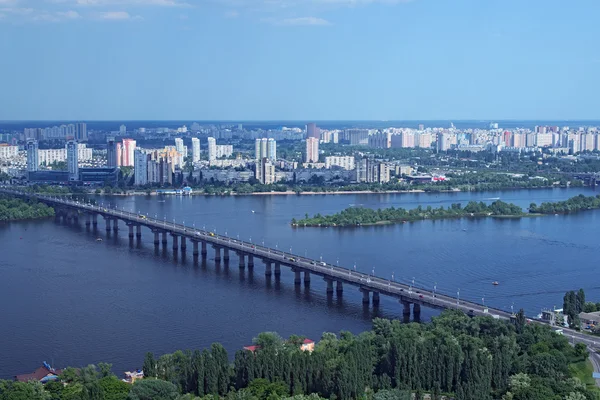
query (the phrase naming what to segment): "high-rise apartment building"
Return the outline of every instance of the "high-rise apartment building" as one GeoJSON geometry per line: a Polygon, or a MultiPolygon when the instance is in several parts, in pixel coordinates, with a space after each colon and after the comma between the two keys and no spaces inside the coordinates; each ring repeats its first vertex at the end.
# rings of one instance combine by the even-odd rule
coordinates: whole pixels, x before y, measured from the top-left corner
{"type": "Polygon", "coordinates": [[[255,164],[255,178],[263,184],[271,184],[275,182],[275,167],[268,158],[264,157],[255,164]]]}
{"type": "Polygon", "coordinates": [[[176,149],[179,154],[178,165],[183,166],[184,164],[184,159],[187,155],[187,148],[183,143],[183,139],[181,138],[175,138],[175,145],[176,149]]]}
{"type": "Polygon", "coordinates": [[[319,139],[320,137],[320,130],[316,125],[315,123],[308,123],[306,126],[307,138],[314,138],[319,139]]]}
{"type": "Polygon", "coordinates": [[[352,156],[329,156],[325,158],[325,167],[328,169],[334,167],[338,167],[342,168],[346,170],[353,170],[355,167],[355,158],[352,156]]]}
{"type": "Polygon", "coordinates": [[[369,136],[368,137],[368,143],[370,147],[377,148],[391,148],[391,132],[378,132],[374,134],[369,136]]]}
{"type": "Polygon", "coordinates": [[[319,158],[319,140],[316,138],[312,137],[308,137],[306,140],[306,153],[305,162],[307,163],[311,163],[318,162],[319,158]]]}
{"type": "Polygon", "coordinates": [[[38,144],[37,140],[28,140],[26,145],[27,153],[27,172],[36,172],[39,168],[38,144]]]}
{"type": "Polygon", "coordinates": [[[117,145],[116,141],[114,137],[107,137],[107,167],[111,168],[115,168],[119,166],[117,154],[117,145]]]}
{"type": "Polygon", "coordinates": [[[272,161],[276,161],[277,157],[276,150],[276,141],[272,138],[264,138],[260,139],[256,139],[255,144],[255,160],[258,161],[264,159],[262,158],[267,158],[272,161]]]}
{"type": "Polygon", "coordinates": [[[126,138],[122,142],[121,166],[134,166],[134,155],[136,147],[136,142],[134,139],[130,139],[126,138]]]}
{"type": "Polygon", "coordinates": [[[356,171],[357,175],[356,178],[357,182],[365,182],[372,183],[376,182],[381,183],[386,183],[390,181],[390,169],[388,165],[384,163],[382,163],[367,159],[362,159],[358,162],[356,171]]]}
{"type": "Polygon", "coordinates": [[[199,138],[192,138],[192,163],[196,163],[200,161],[200,142],[199,138]]]}
{"type": "Polygon", "coordinates": [[[212,137],[207,138],[208,159],[209,161],[213,161],[217,159],[217,151],[216,138],[212,137]]]}
{"type": "Polygon", "coordinates": [[[75,181],[79,180],[78,152],[78,145],[75,140],[71,140],[66,143],[67,153],[67,164],[69,176],[69,181],[75,181]]]}
{"type": "MultiPolygon", "coordinates": [[[[80,122],[75,125],[74,135],[76,140],[79,141],[86,141],[87,139],[87,127],[86,123],[80,122]]],[[[67,136],[72,136],[69,134],[67,134],[67,136]]]]}
{"type": "Polygon", "coordinates": [[[344,132],[349,141],[351,145],[368,145],[369,130],[365,129],[348,129],[344,132]]]}
{"type": "Polygon", "coordinates": [[[148,183],[148,165],[149,157],[146,153],[139,149],[136,149],[134,155],[134,184],[139,186],[140,185],[144,185],[148,183]]]}
{"type": "Polygon", "coordinates": [[[119,132],[120,136],[126,136],[127,132],[127,130],[126,125],[122,124],[119,129],[119,132]]]}

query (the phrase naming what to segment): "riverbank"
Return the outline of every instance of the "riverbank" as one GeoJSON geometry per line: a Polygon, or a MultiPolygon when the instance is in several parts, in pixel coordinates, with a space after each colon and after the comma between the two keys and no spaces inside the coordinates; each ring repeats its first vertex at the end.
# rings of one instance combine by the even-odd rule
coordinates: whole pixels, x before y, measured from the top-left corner
{"type": "Polygon", "coordinates": [[[471,201],[463,208],[460,203],[456,203],[447,208],[442,207],[436,208],[419,206],[410,210],[402,208],[372,209],[361,207],[349,207],[338,213],[324,216],[316,213],[312,218],[306,214],[304,218],[299,220],[292,218],[291,225],[295,227],[353,227],[396,224],[426,220],[454,219],[465,218],[496,218],[501,219],[531,217],[560,213],[569,213],[600,208],[600,195],[594,196],[579,195],[565,201],[551,203],[546,202],[538,206],[534,203],[530,204],[527,212],[517,205],[497,200],[488,205],[482,202],[471,201]]]}
{"type": "Polygon", "coordinates": [[[54,216],[54,209],[42,203],[31,201],[26,201],[14,198],[0,197],[0,221],[2,222],[30,220],[48,218],[54,216]]]}

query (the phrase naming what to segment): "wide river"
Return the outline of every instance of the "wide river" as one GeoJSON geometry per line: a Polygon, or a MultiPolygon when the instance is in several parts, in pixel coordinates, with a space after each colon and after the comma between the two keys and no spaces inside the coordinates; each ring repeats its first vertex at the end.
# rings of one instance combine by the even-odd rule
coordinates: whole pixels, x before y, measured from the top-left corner
{"type": "MultiPolygon", "coordinates": [[[[318,340],[324,331],[346,330],[357,333],[369,329],[374,316],[401,318],[402,306],[384,296],[378,309],[363,307],[357,288],[346,287],[342,298],[326,296],[324,281],[314,277],[309,288],[294,286],[292,273],[283,267],[280,281],[265,279],[263,265],[257,262],[253,272],[239,270],[236,256],[232,254],[230,267],[215,266],[211,249],[207,261],[194,266],[190,245],[187,258],[173,258],[172,250],[155,252],[150,231],[144,230],[141,243],[131,246],[123,222],[118,236],[107,237],[101,218],[96,234],[84,228],[59,224],[53,220],[0,224],[0,379],[31,371],[47,360],[57,366],[81,366],[102,361],[113,363],[116,372],[141,367],[145,351],[161,354],[179,349],[203,348],[218,340],[232,353],[249,343],[261,331],[275,331],[284,336],[299,334],[318,340]]],[[[595,194],[591,189],[576,189],[546,189],[479,193],[197,197],[156,197],[98,198],[98,202],[211,230],[315,258],[385,277],[432,288],[436,283],[438,290],[507,310],[524,308],[529,316],[538,314],[542,308],[561,307],[564,291],[583,287],[589,299],[600,301],[600,281],[598,274],[600,211],[522,219],[472,219],[425,221],[389,226],[338,229],[332,228],[290,228],[290,218],[337,212],[349,206],[414,208],[418,205],[446,206],[457,201],[464,205],[470,200],[492,201],[497,198],[526,207],[532,202],[564,200],[580,193],[595,194]]],[[[438,312],[424,308],[421,319],[426,320],[438,312]]]]}

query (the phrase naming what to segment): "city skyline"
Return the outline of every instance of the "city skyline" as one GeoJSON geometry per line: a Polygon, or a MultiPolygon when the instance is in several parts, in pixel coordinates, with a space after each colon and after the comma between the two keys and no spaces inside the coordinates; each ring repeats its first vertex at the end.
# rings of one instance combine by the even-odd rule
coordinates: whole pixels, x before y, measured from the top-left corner
{"type": "Polygon", "coordinates": [[[0,49],[10,62],[0,66],[0,75],[7,77],[0,106],[0,120],[74,120],[155,119],[178,120],[192,116],[200,120],[413,120],[598,119],[599,106],[594,94],[600,87],[595,71],[599,62],[594,51],[600,38],[593,19],[600,7],[598,3],[588,0],[566,5],[559,0],[522,2],[515,0],[485,4],[477,1],[437,2],[430,0],[396,1],[324,1],[304,2],[285,0],[279,8],[260,0],[249,2],[145,1],[43,2],[39,0],[11,0],[0,5],[0,35],[17,40],[0,41],[0,49]],[[44,60],[44,68],[22,61],[32,56],[44,60]]]}

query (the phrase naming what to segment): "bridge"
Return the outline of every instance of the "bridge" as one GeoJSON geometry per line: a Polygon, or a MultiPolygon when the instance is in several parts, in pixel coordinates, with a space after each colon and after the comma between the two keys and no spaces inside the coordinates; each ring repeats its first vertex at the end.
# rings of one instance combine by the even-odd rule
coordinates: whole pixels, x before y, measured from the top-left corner
{"type": "Polygon", "coordinates": [[[147,228],[154,236],[154,244],[157,249],[162,245],[166,250],[170,236],[174,255],[180,250],[184,255],[187,250],[187,242],[191,243],[195,263],[199,257],[206,258],[210,247],[214,250],[214,262],[229,265],[231,252],[237,256],[240,269],[253,269],[257,260],[264,262],[264,270],[267,277],[280,276],[282,267],[291,269],[294,274],[294,285],[308,285],[313,276],[322,277],[326,283],[327,294],[342,294],[345,286],[353,286],[361,291],[363,305],[379,306],[380,296],[387,296],[398,300],[403,306],[403,314],[406,320],[410,318],[411,306],[414,319],[419,320],[422,306],[438,309],[457,309],[472,315],[490,315],[499,319],[511,319],[513,314],[505,311],[455,297],[432,290],[371,275],[310,258],[226,236],[210,231],[198,229],[164,220],[160,220],[143,215],[66,198],[32,194],[0,187],[0,193],[26,199],[34,199],[54,208],[56,218],[75,223],[83,220],[88,228],[98,229],[98,215],[104,220],[106,232],[118,232],[120,222],[127,226],[130,240],[142,238],[142,228],[147,228]]]}

